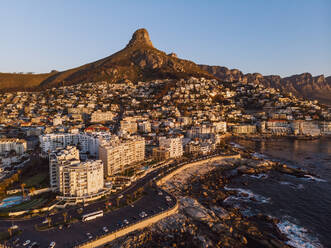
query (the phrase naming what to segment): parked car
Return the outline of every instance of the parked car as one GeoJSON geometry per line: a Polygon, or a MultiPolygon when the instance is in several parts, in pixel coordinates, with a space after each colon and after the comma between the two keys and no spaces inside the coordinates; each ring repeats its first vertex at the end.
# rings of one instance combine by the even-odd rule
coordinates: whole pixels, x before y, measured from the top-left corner
{"type": "Polygon", "coordinates": [[[56,246],[56,242],[54,241],[52,241],[49,246],[49,248],[54,248],[56,246]]]}
{"type": "Polygon", "coordinates": [[[89,238],[87,239],[92,239],[93,237],[91,233],[86,233],[86,236],[89,238]]]}
{"type": "Polygon", "coordinates": [[[26,246],[30,244],[32,242],[30,240],[26,240],[23,244],[23,246],[26,246]]]}
{"type": "Polygon", "coordinates": [[[29,247],[30,248],[34,248],[38,247],[38,243],[37,242],[33,242],[29,247]]]}
{"type": "Polygon", "coordinates": [[[123,222],[127,225],[129,224],[129,222],[126,218],[123,222]]]}
{"type": "Polygon", "coordinates": [[[107,227],[105,226],[101,229],[106,233],[109,231],[107,227]]]}

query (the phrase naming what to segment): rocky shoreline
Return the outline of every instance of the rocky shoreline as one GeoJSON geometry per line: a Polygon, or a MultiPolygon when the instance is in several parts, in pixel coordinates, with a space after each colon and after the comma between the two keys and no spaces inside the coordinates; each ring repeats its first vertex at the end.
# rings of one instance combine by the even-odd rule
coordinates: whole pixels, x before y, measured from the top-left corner
{"type": "Polygon", "coordinates": [[[176,175],[163,186],[164,189],[176,196],[179,202],[179,212],[141,231],[137,231],[115,241],[111,245],[111,247],[236,247],[268,247],[272,248],[285,247],[292,247],[287,244],[288,238],[281,232],[277,226],[280,220],[263,214],[257,214],[250,216],[244,215],[241,209],[226,202],[231,197],[246,197],[250,200],[255,201],[259,201],[255,197],[243,192],[226,187],[232,179],[245,175],[255,175],[275,171],[299,177],[306,177],[308,173],[303,170],[289,167],[285,164],[254,157],[251,153],[241,150],[242,159],[231,159],[219,161],[212,163],[206,163],[193,168],[189,168],[176,175]]]}

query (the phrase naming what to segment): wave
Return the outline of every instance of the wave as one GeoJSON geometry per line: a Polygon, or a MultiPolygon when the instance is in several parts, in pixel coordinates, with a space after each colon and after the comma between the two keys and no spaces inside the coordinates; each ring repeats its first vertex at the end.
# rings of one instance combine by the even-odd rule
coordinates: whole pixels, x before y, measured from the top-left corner
{"type": "Polygon", "coordinates": [[[254,157],[262,159],[268,158],[269,157],[265,155],[260,153],[255,152],[251,155],[254,157]]]}
{"type": "Polygon", "coordinates": [[[248,202],[255,201],[255,200],[259,203],[268,203],[270,202],[270,198],[269,198],[256,194],[249,190],[240,188],[230,188],[225,186],[224,189],[228,191],[233,190],[233,191],[237,191],[238,193],[237,195],[233,195],[228,197],[224,200],[225,203],[229,203],[239,201],[248,202]]]}
{"type": "Polygon", "coordinates": [[[315,177],[311,175],[305,174],[303,179],[304,179],[320,182],[328,182],[326,180],[315,177]]]}
{"type": "Polygon", "coordinates": [[[233,142],[230,142],[231,145],[236,148],[244,149],[245,147],[233,142]]]}
{"type": "Polygon", "coordinates": [[[255,175],[254,174],[250,175],[246,175],[252,178],[259,179],[267,179],[268,177],[268,175],[263,173],[255,175]]]}
{"type": "Polygon", "coordinates": [[[304,228],[293,223],[286,219],[281,221],[277,224],[278,229],[284,234],[286,235],[289,240],[286,243],[296,248],[323,248],[323,246],[316,237],[315,237],[304,228]]]}
{"type": "Polygon", "coordinates": [[[302,184],[295,184],[290,182],[284,181],[279,181],[279,184],[283,185],[287,185],[291,187],[291,188],[298,189],[304,189],[304,185],[302,184]]]}

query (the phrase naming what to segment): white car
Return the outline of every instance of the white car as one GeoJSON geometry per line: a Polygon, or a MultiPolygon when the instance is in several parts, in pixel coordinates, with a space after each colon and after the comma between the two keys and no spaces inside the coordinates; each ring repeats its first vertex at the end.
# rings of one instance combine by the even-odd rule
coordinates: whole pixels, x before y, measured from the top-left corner
{"type": "Polygon", "coordinates": [[[141,218],[143,218],[147,216],[147,215],[144,211],[139,214],[141,218]]]}
{"type": "Polygon", "coordinates": [[[86,234],[88,238],[88,239],[92,239],[93,237],[91,233],[86,233],[86,234]]]}
{"type": "Polygon", "coordinates": [[[33,248],[37,246],[37,242],[33,242],[29,247],[29,248],[33,248]]]}
{"type": "Polygon", "coordinates": [[[123,222],[127,225],[129,224],[129,222],[126,218],[123,222]]]}
{"type": "Polygon", "coordinates": [[[109,231],[107,227],[105,226],[102,228],[105,233],[107,233],[109,231]]]}
{"type": "Polygon", "coordinates": [[[26,240],[23,244],[23,246],[26,246],[30,244],[32,242],[30,240],[26,240]]]}
{"type": "Polygon", "coordinates": [[[54,241],[52,241],[49,246],[49,248],[54,248],[56,244],[56,242],[54,241]]]}

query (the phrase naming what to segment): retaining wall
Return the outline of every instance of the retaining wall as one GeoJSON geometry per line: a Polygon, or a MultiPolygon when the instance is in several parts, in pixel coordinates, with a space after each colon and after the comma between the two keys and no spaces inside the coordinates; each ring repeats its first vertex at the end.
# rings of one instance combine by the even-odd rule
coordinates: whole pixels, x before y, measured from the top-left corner
{"type": "Polygon", "coordinates": [[[153,216],[149,218],[145,219],[140,222],[119,230],[115,232],[109,234],[90,242],[89,243],[76,246],[74,247],[85,248],[92,248],[102,246],[120,237],[139,229],[142,229],[159,221],[162,219],[167,217],[178,212],[178,202],[176,202],[176,205],[172,208],[161,213],[153,216]]]}
{"type": "Polygon", "coordinates": [[[213,162],[219,160],[226,159],[241,158],[241,155],[239,154],[235,154],[237,155],[231,155],[227,156],[225,155],[221,155],[198,161],[186,164],[173,171],[167,175],[156,182],[157,185],[159,186],[163,184],[175,175],[179,173],[188,168],[206,163],[213,162]]]}

